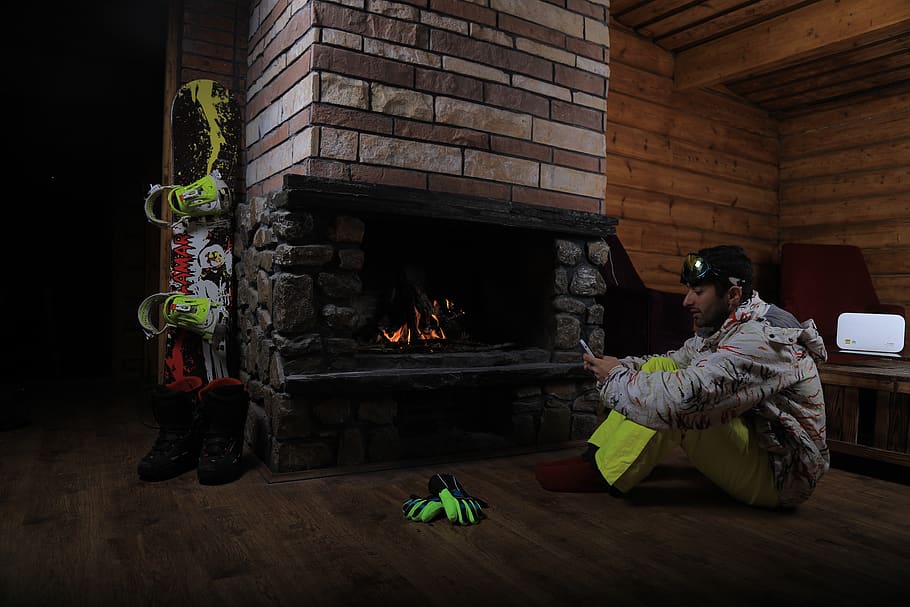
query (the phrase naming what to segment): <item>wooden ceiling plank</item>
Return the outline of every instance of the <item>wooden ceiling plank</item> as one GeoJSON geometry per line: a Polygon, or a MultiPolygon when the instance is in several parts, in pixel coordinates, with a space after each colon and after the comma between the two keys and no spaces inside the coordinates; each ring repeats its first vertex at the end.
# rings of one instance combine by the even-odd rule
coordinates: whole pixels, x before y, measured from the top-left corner
{"type": "Polygon", "coordinates": [[[619,16],[632,10],[641,5],[645,4],[650,0],[612,0],[609,7],[611,16],[619,16]]]}
{"type": "Polygon", "coordinates": [[[876,73],[861,79],[843,82],[806,92],[795,96],[778,98],[763,102],[761,106],[771,112],[788,111],[803,106],[813,105],[823,101],[846,97],[864,92],[869,92],[874,90],[910,80],[910,68],[900,68],[885,72],[876,73]]]}
{"type": "Polygon", "coordinates": [[[819,70],[799,80],[792,81],[776,86],[769,86],[742,96],[760,105],[764,102],[788,97],[796,99],[805,94],[811,94],[816,90],[831,87],[836,87],[845,83],[855,83],[869,79],[870,75],[893,74],[883,82],[893,83],[904,79],[898,70],[910,66],[910,53],[901,52],[864,62],[853,62],[833,65],[826,71],[819,70]]]}
{"type": "Polygon", "coordinates": [[[681,90],[704,87],[776,68],[783,65],[816,58],[824,54],[846,48],[857,38],[882,29],[910,23],[910,3],[906,0],[822,0],[815,3],[682,52],[677,55],[674,79],[676,87],[681,90]]]}
{"type": "Polygon", "coordinates": [[[671,14],[663,16],[644,27],[640,28],[640,33],[653,39],[661,46],[659,39],[673,33],[689,30],[701,24],[712,22],[741,7],[744,0],[715,0],[711,2],[700,2],[686,7],[671,14]]]}
{"type": "MultiPolygon", "coordinates": [[[[884,116],[886,120],[890,120],[892,116],[910,113],[910,81],[890,86],[887,91],[877,91],[871,98],[846,100],[839,99],[810,110],[792,111],[779,122],[779,131],[783,142],[802,141],[807,133],[824,133],[826,129],[841,131],[860,125],[868,125],[868,116],[884,116]]],[[[790,159],[794,154],[785,154],[781,152],[781,160],[790,159]]],[[[815,142],[811,142],[813,146],[820,147],[815,142]]],[[[871,142],[855,144],[866,145],[871,142]]]]}
{"type": "Polygon", "coordinates": [[[728,84],[729,88],[735,93],[744,97],[751,93],[769,89],[800,81],[855,64],[876,60],[890,55],[902,53],[906,54],[910,46],[910,33],[904,35],[860,47],[855,50],[828,55],[823,58],[790,67],[770,73],[728,84]]]}
{"type": "Polygon", "coordinates": [[[804,2],[804,0],[760,0],[737,9],[707,21],[683,30],[659,37],[655,41],[658,45],[667,50],[676,52],[732,32],[772,17],[804,2]]]}
{"type": "Polygon", "coordinates": [[[638,28],[676,13],[678,11],[687,8],[693,4],[693,0],[652,0],[652,1],[628,11],[622,15],[620,21],[629,27],[638,28]]]}

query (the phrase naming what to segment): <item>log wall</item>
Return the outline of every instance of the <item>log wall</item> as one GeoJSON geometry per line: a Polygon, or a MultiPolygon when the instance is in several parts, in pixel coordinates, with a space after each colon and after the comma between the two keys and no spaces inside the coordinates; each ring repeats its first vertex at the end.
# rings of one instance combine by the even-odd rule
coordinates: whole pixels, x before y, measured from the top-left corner
{"type": "Polygon", "coordinates": [[[781,242],[848,244],[861,247],[881,303],[901,304],[910,311],[910,85],[866,101],[852,100],[843,104],[781,121],[780,193],[781,205],[780,221],[781,242]]]}
{"type": "Polygon", "coordinates": [[[742,244],[756,264],[756,286],[764,296],[776,301],[778,288],[778,136],[776,120],[734,96],[712,91],[678,92],[673,88],[673,55],[611,21],[611,84],[609,92],[606,154],[607,166],[605,214],[619,218],[617,233],[647,287],[679,292],[680,257],[692,250],[720,244],[742,244]]]}

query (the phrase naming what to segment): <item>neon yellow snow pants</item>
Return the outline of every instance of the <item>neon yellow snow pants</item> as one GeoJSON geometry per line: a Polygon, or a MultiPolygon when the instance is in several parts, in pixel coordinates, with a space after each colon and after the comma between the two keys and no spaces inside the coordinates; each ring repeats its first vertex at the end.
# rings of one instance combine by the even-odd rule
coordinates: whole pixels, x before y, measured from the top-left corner
{"type": "MultiPolygon", "coordinates": [[[[752,506],[773,508],[779,505],[771,468],[766,450],[758,446],[755,434],[738,417],[726,424],[702,430],[652,430],[634,422],[616,411],[612,411],[587,441],[599,447],[595,455],[595,460],[601,473],[608,482],[621,492],[626,493],[647,477],[653,469],[674,447],[681,446],[694,466],[715,484],[736,500],[752,506]]],[[[674,371],[679,368],[671,358],[655,357],[648,360],[641,369],[646,372],[662,371],[674,371]]]]}

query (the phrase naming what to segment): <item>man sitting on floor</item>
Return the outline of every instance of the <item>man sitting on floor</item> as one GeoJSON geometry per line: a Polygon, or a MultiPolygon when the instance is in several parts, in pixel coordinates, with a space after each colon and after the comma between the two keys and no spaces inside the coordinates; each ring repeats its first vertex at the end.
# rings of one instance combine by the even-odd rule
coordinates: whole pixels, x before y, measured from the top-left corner
{"type": "Polygon", "coordinates": [[[826,349],[811,319],[801,325],[789,312],[763,301],[752,287],[752,262],[739,246],[718,246],[687,255],[680,278],[688,291],[683,303],[692,315],[697,332],[678,349],[661,356],[614,358],[583,355],[585,368],[593,372],[604,403],[612,411],[588,440],[588,449],[582,456],[537,465],[537,479],[545,489],[556,491],[608,490],[625,494],[643,480],[674,446],[681,446],[695,467],[730,496],[746,504],[765,508],[792,507],[808,499],[830,464],[825,432],[825,405],[816,363],[827,359],[826,349]]]}

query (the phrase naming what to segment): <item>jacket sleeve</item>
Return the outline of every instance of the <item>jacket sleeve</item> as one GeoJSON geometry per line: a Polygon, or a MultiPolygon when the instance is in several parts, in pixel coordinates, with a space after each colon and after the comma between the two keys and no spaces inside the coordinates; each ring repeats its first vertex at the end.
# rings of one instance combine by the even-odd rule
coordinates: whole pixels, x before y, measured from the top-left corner
{"type": "Polygon", "coordinates": [[[779,350],[785,346],[769,343],[761,323],[749,322],[734,330],[719,343],[715,351],[695,351],[699,338],[692,338],[671,356],[678,363],[688,361],[689,365],[674,372],[660,371],[649,373],[623,365],[615,367],[600,392],[605,404],[637,423],[652,429],[702,429],[728,422],[784,388],[789,381],[786,377],[789,366],[779,350]]]}
{"type": "Polygon", "coordinates": [[[643,356],[630,356],[619,359],[620,364],[630,369],[639,370],[649,360],[657,356],[661,356],[671,358],[680,367],[686,367],[696,353],[696,344],[700,343],[701,339],[694,337],[688,340],[677,350],[670,351],[664,354],[654,354],[643,356]]]}

